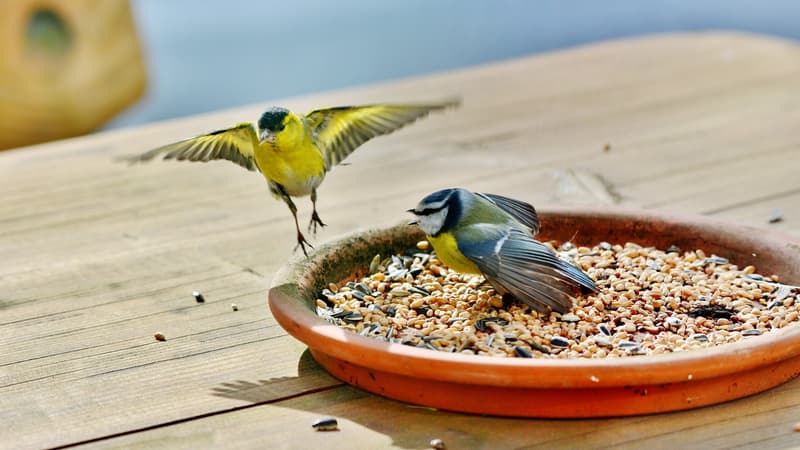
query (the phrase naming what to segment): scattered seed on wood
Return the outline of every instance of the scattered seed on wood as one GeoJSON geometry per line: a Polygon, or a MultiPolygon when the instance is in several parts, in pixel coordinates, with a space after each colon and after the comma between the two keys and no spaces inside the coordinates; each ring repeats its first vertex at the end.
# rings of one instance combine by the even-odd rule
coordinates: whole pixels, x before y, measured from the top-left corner
{"type": "Polygon", "coordinates": [[[166,341],[166,338],[164,334],[160,332],[156,332],[155,334],[154,332],[154,338],[158,341],[166,341]]]}
{"type": "Polygon", "coordinates": [[[445,444],[443,440],[438,438],[435,438],[430,441],[429,445],[432,449],[437,450],[444,450],[446,449],[445,444]]]}
{"type": "Polygon", "coordinates": [[[783,215],[782,211],[778,210],[776,210],[772,212],[768,218],[768,223],[774,223],[781,222],[783,219],[783,215]]]}
{"type": "Polygon", "coordinates": [[[238,311],[239,309],[238,305],[234,303],[230,305],[232,306],[231,307],[233,311],[238,311]]]}
{"type": "Polygon", "coordinates": [[[317,419],[312,423],[312,427],[317,431],[334,431],[338,430],[338,422],[336,418],[332,417],[324,417],[317,419]]]}
{"type": "Polygon", "coordinates": [[[204,296],[198,291],[193,291],[192,295],[193,295],[197,303],[204,303],[205,301],[204,296]]]}

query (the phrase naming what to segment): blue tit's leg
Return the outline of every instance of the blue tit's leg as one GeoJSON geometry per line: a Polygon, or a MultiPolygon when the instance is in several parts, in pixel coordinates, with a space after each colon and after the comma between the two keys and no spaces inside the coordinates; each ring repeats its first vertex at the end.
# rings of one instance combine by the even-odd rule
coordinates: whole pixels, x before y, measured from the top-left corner
{"type": "Polygon", "coordinates": [[[309,256],[305,246],[313,249],[313,247],[306,239],[300,230],[297,215],[297,208],[291,198],[282,186],[278,184],[271,185],[270,188],[281,197],[281,198],[288,206],[293,216],[297,234],[297,244],[294,249],[295,252],[299,246],[301,248],[305,256],[309,256]]]}
{"type": "Polygon", "coordinates": [[[317,196],[316,189],[312,189],[311,195],[311,199],[313,208],[311,219],[308,228],[311,232],[313,226],[313,233],[316,234],[317,230],[317,225],[323,227],[327,225],[322,221],[317,212],[316,208],[316,204],[317,196]]]}

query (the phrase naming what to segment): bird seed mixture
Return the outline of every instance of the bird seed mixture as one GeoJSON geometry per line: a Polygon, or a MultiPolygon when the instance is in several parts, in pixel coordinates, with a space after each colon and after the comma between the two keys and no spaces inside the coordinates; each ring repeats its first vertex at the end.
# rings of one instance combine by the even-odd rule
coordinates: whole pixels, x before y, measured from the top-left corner
{"type": "Polygon", "coordinates": [[[479,275],[460,274],[445,267],[429,250],[429,243],[423,240],[412,250],[383,259],[377,254],[370,265],[370,276],[338,285],[331,283],[316,302],[318,315],[338,326],[367,337],[438,351],[505,357],[544,358],[595,358],[667,353],[725,344],[760,335],[796,322],[800,314],[800,288],[779,283],[778,277],[759,275],[753,266],[740,268],[719,255],[706,256],[702,249],[683,251],[675,247],[664,250],[628,243],[614,246],[604,241],[593,247],[577,247],[568,242],[561,245],[554,241],[546,243],[561,257],[577,265],[595,280],[601,292],[579,297],[569,313],[539,313],[522,303],[501,296],[479,275]]]}

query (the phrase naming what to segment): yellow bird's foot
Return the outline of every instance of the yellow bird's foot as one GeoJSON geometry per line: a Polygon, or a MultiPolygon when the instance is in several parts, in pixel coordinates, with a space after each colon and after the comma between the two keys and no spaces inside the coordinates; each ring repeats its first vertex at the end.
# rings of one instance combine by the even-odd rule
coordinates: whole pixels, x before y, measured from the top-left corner
{"type": "Polygon", "coordinates": [[[311,219],[309,223],[308,230],[313,232],[315,235],[317,231],[317,226],[323,227],[327,226],[326,225],[321,219],[315,209],[312,214],[311,219]]]}
{"type": "Polygon", "coordinates": [[[297,251],[298,247],[302,249],[303,252],[306,257],[308,256],[308,252],[306,248],[306,246],[313,250],[314,248],[306,239],[302,233],[298,230],[297,233],[297,244],[294,249],[295,253],[297,251]]]}

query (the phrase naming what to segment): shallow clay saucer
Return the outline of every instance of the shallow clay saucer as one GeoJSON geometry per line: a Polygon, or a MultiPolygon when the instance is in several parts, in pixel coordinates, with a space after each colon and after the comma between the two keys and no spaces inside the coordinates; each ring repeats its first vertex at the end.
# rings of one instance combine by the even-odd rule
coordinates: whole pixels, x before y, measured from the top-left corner
{"type": "MultiPolygon", "coordinates": [[[[439,352],[366,338],[332,325],[315,314],[315,300],[329,283],[364,275],[374,254],[389,255],[411,248],[425,236],[414,226],[401,225],[391,228],[358,233],[321,247],[307,259],[284,266],[276,275],[269,293],[269,305],[275,318],[291,335],[308,345],[315,360],[336,377],[348,383],[380,395],[420,405],[456,411],[505,416],[542,417],[586,417],[623,416],[694,408],[747,396],[775,386],[800,375],[800,325],[789,326],[731,344],[677,353],[600,359],[546,359],[502,358],[439,352]]],[[[738,266],[754,265],[761,274],[779,274],[782,283],[800,285],[800,245],[790,237],[770,231],[722,222],[699,216],[679,216],[649,212],[583,208],[579,210],[553,209],[539,212],[543,226],[539,239],[571,240],[578,245],[593,245],[602,241],[621,244],[630,241],[644,246],[694,248],[725,257],[738,266]]]]}

